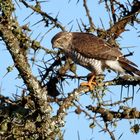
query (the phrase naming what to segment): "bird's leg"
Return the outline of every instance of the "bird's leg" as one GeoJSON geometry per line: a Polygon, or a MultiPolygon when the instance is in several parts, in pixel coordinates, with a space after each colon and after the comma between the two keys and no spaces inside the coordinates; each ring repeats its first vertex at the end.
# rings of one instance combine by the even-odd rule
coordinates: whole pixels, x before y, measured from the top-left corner
{"type": "Polygon", "coordinates": [[[93,84],[95,87],[97,84],[95,80],[95,75],[90,76],[90,79],[88,79],[88,82],[83,82],[79,85],[84,86],[88,86],[90,90],[91,90],[95,89],[93,88],[93,84]]]}

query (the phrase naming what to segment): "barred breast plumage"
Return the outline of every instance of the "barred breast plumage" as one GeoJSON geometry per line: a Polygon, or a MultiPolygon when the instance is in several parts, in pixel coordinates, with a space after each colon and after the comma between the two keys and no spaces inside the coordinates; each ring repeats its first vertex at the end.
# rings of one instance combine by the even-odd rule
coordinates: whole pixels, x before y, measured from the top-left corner
{"type": "Polygon", "coordinates": [[[72,59],[74,62],[78,64],[87,68],[88,70],[93,71],[98,75],[99,74],[103,74],[104,66],[104,62],[103,64],[100,60],[92,59],[94,58],[89,58],[85,57],[79,53],[75,51],[72,51],[72,52],[68,54],[72,59]]]}

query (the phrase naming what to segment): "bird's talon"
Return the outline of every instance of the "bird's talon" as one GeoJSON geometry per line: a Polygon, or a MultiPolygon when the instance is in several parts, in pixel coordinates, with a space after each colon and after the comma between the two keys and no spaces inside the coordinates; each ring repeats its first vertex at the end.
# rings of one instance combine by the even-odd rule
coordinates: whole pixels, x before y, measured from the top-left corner
{"type": "Polygon", "coordinates": [[[90,90],[93,90],[94,89],[93,85],[96,86],[97,84],[98,83],[91,81],[93,82],[88,81],[90,82],[83,82],[79,85],[84,86],[88,86],[90,90]]]}

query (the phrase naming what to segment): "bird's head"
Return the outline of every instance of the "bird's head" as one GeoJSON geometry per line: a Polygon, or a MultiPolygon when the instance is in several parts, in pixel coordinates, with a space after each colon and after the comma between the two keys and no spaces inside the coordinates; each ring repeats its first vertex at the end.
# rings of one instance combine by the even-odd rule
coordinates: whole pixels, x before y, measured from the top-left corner
{"type": "Polygon", "coordinates": [[[69,48],[71,45],[70,46],[72,38],[72,33],[68,32],[60,32],[58,33],[53,37],[51,41],[53,49],[54,48],[58,48],[64,51],[70,50],[69,49],[69,48]]]}

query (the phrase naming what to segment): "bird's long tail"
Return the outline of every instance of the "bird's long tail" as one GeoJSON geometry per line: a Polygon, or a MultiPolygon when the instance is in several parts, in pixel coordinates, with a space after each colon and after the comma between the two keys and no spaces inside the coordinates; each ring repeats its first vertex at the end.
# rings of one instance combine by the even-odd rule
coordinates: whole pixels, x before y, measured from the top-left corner
{"type": "MultiPolygon", "coordinates": [[[[120,63],[123,69],[127,71],[126,72],[132,75],[134,75],[134,74],[138,76],[140,76],[140,70],[139,70],[134,66],[133,66],[129,63],[122,61],[124,62],[121,61],[120,63]]],[[[131,62],[130,60],[129,62],[131,62]]]]}

